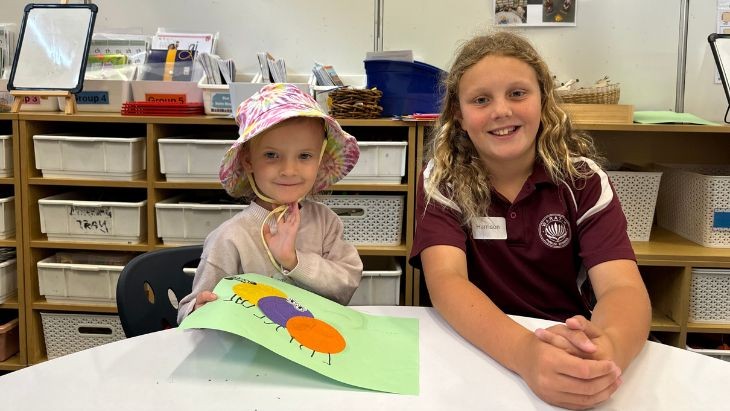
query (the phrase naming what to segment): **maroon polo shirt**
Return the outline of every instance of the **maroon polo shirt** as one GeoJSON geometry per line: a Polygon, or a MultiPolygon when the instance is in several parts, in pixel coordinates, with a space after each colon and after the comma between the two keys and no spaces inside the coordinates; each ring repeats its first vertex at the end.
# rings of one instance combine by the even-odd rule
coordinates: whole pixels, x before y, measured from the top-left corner
{"type": "Polygon", "coordinates": [[[537,161],[533,171],[512,204],[494,190],[488,216],[505,218],[507,239],[476,239],[468,228],[460,224],[460,213],[433,200],[425,207],[422,175],[417,189],[416,226],[414,242],[409,262],[416,268],[421,268],[420,252],[432,245],[449,245],[462,249],[466,255],[469,280],[479,288],[505,313],[561,321],[579,313],[590,319],[589,304],[580,289],[586,270],[602,262],[619,259],[636,259],[626,231],[627,224],[617,196],[605,173],[590,160],[578,159],[576,166],[594,168],[597,172],[587,180],[555,183],[550,178],[541,161],[537,161]]]}

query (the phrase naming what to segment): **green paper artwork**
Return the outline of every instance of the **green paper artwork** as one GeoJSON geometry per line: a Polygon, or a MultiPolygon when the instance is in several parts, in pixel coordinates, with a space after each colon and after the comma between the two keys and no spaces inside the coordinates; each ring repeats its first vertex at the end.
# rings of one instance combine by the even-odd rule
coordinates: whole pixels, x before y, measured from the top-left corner
{"type": "Polygon", "coordinates": [[[670,111],[635,111],[633,117],[633,121],[637,123],[646,124],[678,123],[705,125],[711,125],[718,126],[719,124],[714,122],[708,121],[701,118],[690,113],[678,113],[670,111]]]}
{"type": "Polygon", "coordinates": [[[222,279],[215,288],[218,299],[205,305],[188,316],[180,325],[180,329],[203,328],[225,331],[244,337],[292,361],[340,382],[367,389],[392,393],[418,395],[419,391],[419,319],[379,316],[365,314],[289,284],[259,274],[242,274],[222,279]]]}

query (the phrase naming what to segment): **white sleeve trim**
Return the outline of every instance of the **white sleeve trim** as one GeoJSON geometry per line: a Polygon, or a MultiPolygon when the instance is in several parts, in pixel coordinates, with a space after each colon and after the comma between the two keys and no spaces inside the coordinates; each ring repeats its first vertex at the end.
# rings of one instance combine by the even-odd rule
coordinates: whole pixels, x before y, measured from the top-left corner
{"type": "MultiPolygon", "coordinates": [[[[610,186],[608,175],[592,160],[584,157],[579,157],[571,159],[574,162],[584,162],[600,177],[601,193],[595,205],[586,211],[584,215],[578,217],[576,225],[579,225],[586,219],[602,211],[610,204],[613,199],[613,191],[610,186]]],[[[571,195],[573,195],[572,190],[571,191],[571,195]]]]}
{"type": "MultiPolygon", "coordinates": [[[[457,204],[453,200],[446,198],[437,188],[433,195],[434,199],[439,203],[445,206],[453,209],[460,213],[461,211],[457,204]]],[[[434,166],[433,160],[429,160],[429,161],[423,172],[424,180],[424,187],[426,192],[430,187],[430,180],[429,178],[434,166]]]]}

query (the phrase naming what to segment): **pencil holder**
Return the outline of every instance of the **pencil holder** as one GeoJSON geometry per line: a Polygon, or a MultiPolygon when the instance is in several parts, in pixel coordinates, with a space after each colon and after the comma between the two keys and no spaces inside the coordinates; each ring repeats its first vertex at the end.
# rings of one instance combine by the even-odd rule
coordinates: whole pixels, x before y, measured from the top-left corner
{"type": "Polygon", "coordinates": [[[328,101],[330,115],[336,118],[354,118],[363,119],[376,118],[380,117],[383,109],[379,104],[382,92],[374,88],[370,89],[341,88],[331,92],[328,101]]]}

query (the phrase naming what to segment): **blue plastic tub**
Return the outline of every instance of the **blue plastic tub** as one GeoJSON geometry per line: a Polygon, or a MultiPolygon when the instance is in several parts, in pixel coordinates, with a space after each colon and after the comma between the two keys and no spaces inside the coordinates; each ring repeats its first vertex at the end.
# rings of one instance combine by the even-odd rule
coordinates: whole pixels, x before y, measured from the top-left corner
{"type": "Polygon", "coordinates": [[[408,115],[415,113],[439,113],[442,96],[440,88],[440,78],[447,73],[436,67],[420,62],[409,62],[386,60],[370,60],[364,62],[367,78],[367,88],[375,87],[384,92],[379,104],[383,107],[382,116],[408,115]]]}

